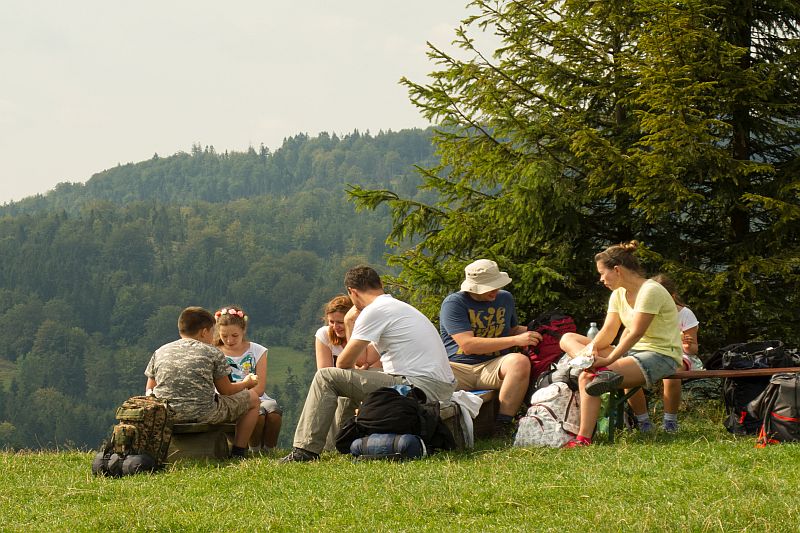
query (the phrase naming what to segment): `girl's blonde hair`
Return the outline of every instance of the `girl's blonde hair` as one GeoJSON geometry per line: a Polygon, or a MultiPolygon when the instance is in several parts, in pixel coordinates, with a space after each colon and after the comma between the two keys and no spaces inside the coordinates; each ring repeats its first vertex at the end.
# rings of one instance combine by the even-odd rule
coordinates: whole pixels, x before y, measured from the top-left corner
{"type": "MultiPolygon", "coordinates": [[[[337,312],[341,312],[345,314],[349,311],[353,304],[349,297],[345,295],[340,295],[335,297],[326,304],[324,308],[324,313],[322,318],[324,323],[327,323],[327,319],[328,315],[337,312]]],[[[343,346],[347,343],[345,339],[338,337],[333,326],[329,326],[328,330],[328,334],[331,344],[338,346],[343,346]]]]}

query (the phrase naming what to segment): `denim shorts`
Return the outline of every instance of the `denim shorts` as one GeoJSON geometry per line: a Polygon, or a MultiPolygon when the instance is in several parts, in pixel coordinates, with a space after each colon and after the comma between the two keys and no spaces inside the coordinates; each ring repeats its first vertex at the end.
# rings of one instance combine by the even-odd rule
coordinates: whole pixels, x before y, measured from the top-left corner
{"type": "Polygon", "coordinates": [[[653,351],[638,351],[630,350],[626,355],[632,358],[641,370],[645,380],[646,387],[650,388],[661,379],[674,373],[678,368],[677,362],[670,357],[653,351]]]}

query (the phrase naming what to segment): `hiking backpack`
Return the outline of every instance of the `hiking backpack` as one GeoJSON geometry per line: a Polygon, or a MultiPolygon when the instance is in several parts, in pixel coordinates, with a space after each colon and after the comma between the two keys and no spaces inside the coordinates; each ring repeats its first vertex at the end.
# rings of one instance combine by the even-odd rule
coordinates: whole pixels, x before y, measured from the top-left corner
{"type": "Polygon", "coordinates": [[[571,389],[567,383],[561,382],[556,382],[536,391],[531,398],[531,404],[526,413],[520,420],[514,442],[514,446],[537,446],[560,447],[572,439],[578,433],[580,420],[579,393],[571,389]]]}
{"type": "Polygon", "coordinates": [[[96,454],[91,468],[95,475],[110,475],[116,477],[144,471],[153,471],[161,468],[166,461],[172,433],[174,411],[165,400],[160,400],[154,396],[134,396],[125,401],[116,411],[115,415],[118,423],[113,426],[111,436],[104,443],[100,452],[96,454]]]}
{"type": "Polygon", "coordinates": [[[559,345],[561,338],[565,333],[577,331],[574,320],[571,316],[556,312],[543,313],[528,324],[528,331],[536,331],[542,335],[542,340],[535,346],[528,346],[527,354],[531,362],[531,382],[535,383],[538,376],[547,370],[562,356],[563,352],[559,345]]]}
{"type": "Polygon", "coordinates": [[[748,434],[756,434],[761,426],[761,420],[753,416],[748,411],[748,404],[761,394],[766,388],[770,380],[769,376],[764,377],[728,378],[723,379],[723,397],[725,412],[725,417],[723,424],[730,433],[741,435],[748,434]]]}
{"type": "Polygon", "coordinates": [[[345,454],[350,453],[353,441],[374,434],[407,434],[419,436],[424,442],[429,453],[436,449],[455,449],[455,442],[451,432],[441,421],[438,402],[428,403],[424,391],[418,388],[400,385],[393,387],[382,387],[368,394],[361,404],[357,415],[351,418],[340,430],[336,438],[336,447],[339,452],[345,454]]]}
{"type": "Polygon", "coordinates": [[[800,441],[800,376],[796,373],[780,373],[772,376],[768,385],[761,395],[750,403],[748,410],[751,415],[762,421],[758,435],[757,446],[760,447],[781,442],[800,441]]]}

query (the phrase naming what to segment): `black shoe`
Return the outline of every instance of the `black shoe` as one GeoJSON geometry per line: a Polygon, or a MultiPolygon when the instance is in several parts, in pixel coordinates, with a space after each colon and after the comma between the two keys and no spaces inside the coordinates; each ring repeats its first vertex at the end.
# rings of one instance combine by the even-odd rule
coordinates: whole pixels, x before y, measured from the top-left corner
{"type": "Polygon", "coordinates": [[[278,461],[280,463],[302,462],[306,462],[315,461],[319,460],[319,454],[314,453],[300,448],[294,447],[289,454],[278,461]]]}
{"type": "Polygon", "coordinates": [[[499,438],[506,439],[511,438],[514,434],[515,430],[515,426],[513,421],[504,421],[496,420],[493,427],[492,436],[494,438],[499,438]]]}

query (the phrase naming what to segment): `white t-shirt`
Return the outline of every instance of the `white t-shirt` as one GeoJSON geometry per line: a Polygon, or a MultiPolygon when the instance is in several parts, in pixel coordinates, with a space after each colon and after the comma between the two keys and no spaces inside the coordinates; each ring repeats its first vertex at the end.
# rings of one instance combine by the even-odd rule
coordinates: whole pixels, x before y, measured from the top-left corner
{"type": "MultiPolygon", "coordinates": [[[[262,357],[267,357],[268,348],[251,341],[247,350],[241,356],[233,357],[225,354],[225,359],[231,369],[230,380],[235,383],[242,381],[247,374],[256,373],[256,366],[262,357]]],[[[266,399],[270,397],[263,393],[260,399],[266,399]]]]}
{"type": "MultiPolygon", "coordinates": [[[[694,327],[699,325],[699,321],[693,312],[689,308],[684,306],[678,312],[678,316],[680,331],[683,332],[694,327]]],[[[684,367],[688,370],[703,370],[704,368],[702,361],[695,355],[683,353],[684,367]]]]}
{"type": "Polygon", "coordinates": [[[447,358],[447,354],[439,333],[427,317],[411,305],[395,299],[391,295],[385,294],[378,297],[363,309],[357,318],[351,338],[374,343],[380,355],[384,373],[412,377],[420,377],[432,379],[445,383],[452,383],[455,379],[447,358]]]}
{"type": "Polygon", "coordinates": [[[342,351],[344,347],[343,345],[335,345],[331,342],[329,334],[330,326],[322,326],[317,330],[315,334],[315,338],[321,342],[325,346],[329,348],[334,358],[338,356],[342,351]]]}

